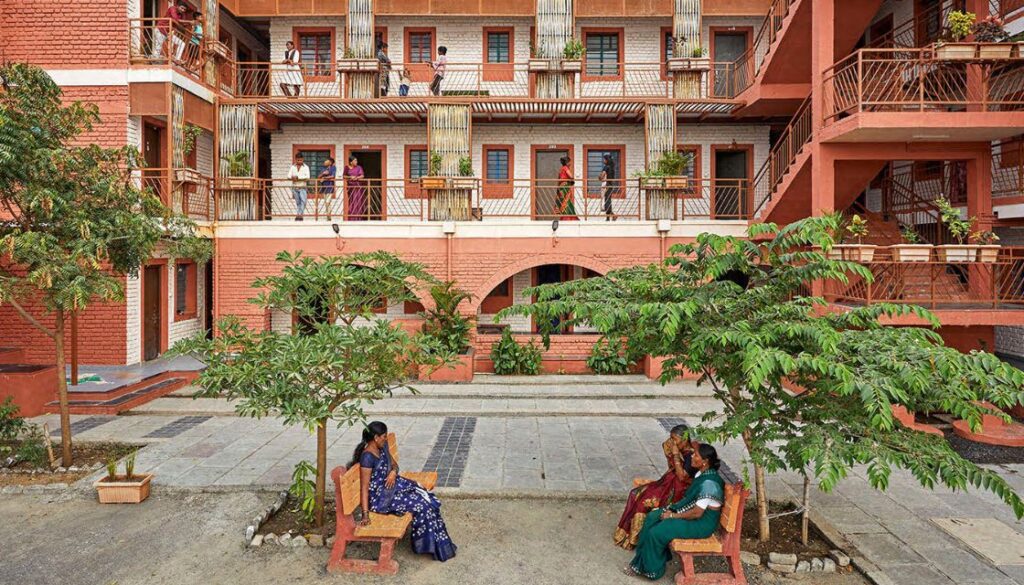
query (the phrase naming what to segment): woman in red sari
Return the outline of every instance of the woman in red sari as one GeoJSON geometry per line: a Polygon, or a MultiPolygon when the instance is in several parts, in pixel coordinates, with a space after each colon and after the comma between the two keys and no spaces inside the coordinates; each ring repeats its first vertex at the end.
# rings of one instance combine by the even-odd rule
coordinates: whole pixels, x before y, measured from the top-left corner
{"type": "Polygon", "coordinates": [[[614,538],[616,545],[628,550],[634,550],[647,513],[656,508],[668,506],[681,499],[692,481],[693,468],[690,463],[690,457],[698,443],[683,438],[689,428],[684,425],[678,425],[671,430],[670,436],[662,445],[668,467],[666,473],[658,480],[648,484],[634,488],[629,494],[626,507],[619,521],[614,538]]]}

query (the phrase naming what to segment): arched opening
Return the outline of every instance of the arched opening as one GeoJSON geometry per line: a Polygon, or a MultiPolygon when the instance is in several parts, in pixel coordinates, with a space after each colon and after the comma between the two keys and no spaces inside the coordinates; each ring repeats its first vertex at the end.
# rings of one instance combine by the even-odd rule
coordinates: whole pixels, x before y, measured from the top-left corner
{"type": "MultiPolygon", "coordinates": [[[[519,316],[508,316],[497,320],[497,315],[503,310],[514,305],[530,305],[534,299],[524,295],[524,291],[533,286],[566,282],[601,275],[597,271],[574,264],[542,264],[521,270],[501,281],[485,294],[478,307],[477,314],[478,332],[482,334],[499,334],[505,329],[509,329],[514,333],[528,334],[537,332],[537,324],[527,317],[519,316]]],[[[594,333],[593,329],[580,325],[560,329],[559,334],[586,333],[594,333]]]]}

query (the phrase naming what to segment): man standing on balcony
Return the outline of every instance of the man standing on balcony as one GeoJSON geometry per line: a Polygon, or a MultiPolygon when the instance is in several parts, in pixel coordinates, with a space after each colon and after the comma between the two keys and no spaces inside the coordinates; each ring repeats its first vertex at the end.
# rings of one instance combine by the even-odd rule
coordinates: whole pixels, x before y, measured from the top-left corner
{"type": "Polygon", "coordinates": [[[279,84],[284,95],[288,97],[299,97],[301,92],[301,88],[303,81],[303,75],[301,65],[301,54],[296,50],[293,41],[286,42],[286,49],[282,63],[284,70],[279,84]],[[294,96],[292,93],[294,89],[294,96]]]}
{"type": "Polygon", "coordinates": [[[296,221],[302,221],[307,200],[308,186],[308,181],[310,177],[310,169],[304,162],[304,158],[300,152],[295,158],[295,163],[289,168],[288,178],[291,182],[293,196],[296,206],[296,221]]]}
{"type": "Polygon", "coordinates": [[[603,183],[603,209],[606,215],[606,221],[613,221],[617,219],[613,212],[612,205],[612,198],[616,185],[616,171],[613,159],[610,153],[603,154],[603,165],[598,179],[603,183]]]}
{"type": "Polygon", "coordinates": [[[391,61],[386,52],[388,44],[382,41],[378,43],[376,56],[379,66],[379,97],[385,97],[389,94],[390,83],[391,61]]]}
{"type": "MultiPolygon", "coordinates": [[[[153,36],[151,48],[151,57],[154,59],[162,59],[164,52],[166,43],[169,35],[174,39],[173,30],[183,18],[179,6],[174,0],[168,0],[167,7],[164,18],[158,19],[156,27],[153,31],[153,36]]],[[[175,52],[178,44],[174,44],[175,52]]]]}
{"type": "Polygon", "coordinates": [[[446,72],[447,56],[447,49],[444,45],[437,48],[438,55],[437,60],[433,63],[434,75],[430,88],[431,93],[435,96],[441,96],[441,84],[446,72]]]}

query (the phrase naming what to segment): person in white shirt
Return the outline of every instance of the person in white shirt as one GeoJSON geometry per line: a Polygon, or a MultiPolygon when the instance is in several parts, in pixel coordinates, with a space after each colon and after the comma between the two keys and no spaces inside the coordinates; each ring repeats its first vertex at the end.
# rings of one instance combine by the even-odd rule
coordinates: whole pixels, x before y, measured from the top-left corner
{"type": "Polygon", "coordinates": [[[304,162],[304,158],[301,154],[297,154],[295,158],[295,163],[289,169],[288,177],[291,181],[292,191],[293,196],[296,206],[296,221],[302,221],[307,200],[308,192],[308,182],[310,178],[310,169],[304,162]]]}
{"type": "Polygon", "coordinates": [[[433,96],[441,96],[441,84],[446,74],[447,58],[447,49],[444,45],[437,48],[438,58],[433,64],[434,77],[430,85],[430,90],[433,96]]]}
{"type": "Polygon", "coordinates": [[[301,55],[291,40],[286,43],[286,49],[282,63],[283,71],[280,77],[280,87],[285,96],[290,97],[300,97],[303,81],[302,64],[301,55]]]}

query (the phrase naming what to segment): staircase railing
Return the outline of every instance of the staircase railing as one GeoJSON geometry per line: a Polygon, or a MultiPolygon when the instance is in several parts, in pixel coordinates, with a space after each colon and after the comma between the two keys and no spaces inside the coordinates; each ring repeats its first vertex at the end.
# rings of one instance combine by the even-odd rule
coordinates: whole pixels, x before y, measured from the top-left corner
{"type": "Polygon", "coordinates": [[[947,231],[942,221],[940,211],[934,202],[940,197],[945,197],[955,205],[964,202],[965,187],[963,176],[964,170],[959,161],[943,161],[938,178],[918,180],[914,163],[899,166],[894,168],[882,181],[882,208],[883,216],[893,218],[903,230],[908,228],[916,232],[927,243],[940,245],[948,241],[947,231]]]}
{"type": "Polygon", "coordinates": [[[786,19],[790,15],[791,7],[799,0],[772,0],[767,14],[751,46],[736,60],[731,68],[732,81],[729,85],[734,91],[733,95],[727,97],[734,97],[752,85],[780,32],[786,19]]]}
{"type": "Polygon", "coordinates": [[[755,217],[759,215],[762,209],[771,198],[791,166],[806,144],[810,142],[813,135],[813,127],[809,96],[799,107],[796,113],[771,150],[767,159],[756,175],[754,181],[754,197],[755,217]]]}
{"type": "Polygon", "coordinates": [[[949,13],[964,8],[964,0],[944,0],[944,1],[916,14],[911,18],[898,24],[888,33],[869,40],[866,47],[873,48],[916,48],[927,44],[935,40],[945,27],[946,21],[949,13]],[[929,28],[929,22],[934,25],[929,28]]]}
{"type": "Polygon", "coordinates": [[[992,196],[994,200],[1024,196],[1024,136],[1017,137],[994,144],[992,148],[992,196]]]}

